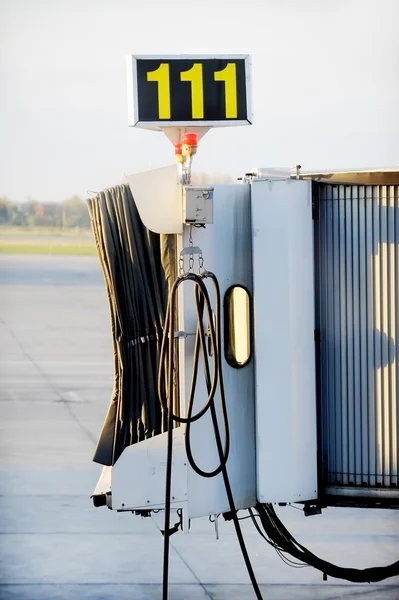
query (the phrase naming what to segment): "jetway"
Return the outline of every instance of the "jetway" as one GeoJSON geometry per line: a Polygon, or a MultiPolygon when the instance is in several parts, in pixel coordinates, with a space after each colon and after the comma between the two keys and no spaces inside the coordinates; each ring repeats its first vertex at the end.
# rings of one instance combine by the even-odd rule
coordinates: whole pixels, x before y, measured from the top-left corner
{"type": "MultiPolygon", "coordinates": [[[[187,198],[176,186],[176,167],[170,167],[166,179],[174,185],[175,195],[166,187],[165,201],[152,214],[159,224],[177,229],[177,219],[183,232],[176,237],[177,248],[189,248],[189,234],[203,253],[205,267],[217,273],[224,305],[222,340],[224,385],[228,406],[231,448],[227,466],[238,509],[253,506],[256,500],[264,502],[388,506],[399,505],[397,481],[398,349],[396,344],[398,267],[398,185],[325,184],[317,174],[277,179],[261,172],[246,183],[230,185],[192,184],[196,195],[211,191],[212,223],[199,228],[184,224],[185,206],[176,204],[176,195],[187,198]],[[170,224],[174,202],[176,223],[170,224]],[[378,328],[384,321],[389,329],[381,332],[378,328]],[[381,250],[381,244],[389,244],[388,250],[381,250]]],[[[106,502],[116,510],[145,510],[162,507],[166,464],[166,433],[127,447],[114,466],[105,468],[94,496],[112,491],[106,502]]],[[[184,448],[185,425],[174,429],[176,466],[171,479],[177,490],[172,504],[185,509],[189,518],[225,512],[229,509],[221,475],[204,481],[189,466],[184,448]]],[[[186,414],[196,325],[195,307],[190,286],[179,291],[179,364],[180,414],[186,414]]],[[[206,469],[217,463],[217,451],[209,414],[192,425],[191,438],[194,455],[206,469]]],[[[154,186],[165,184],[165,168],[128,178],[139,211],[145,219],[149,201],[145,189],[153,198],[154,186]],[[146,176],[152,184],[144,186],[146,176]]],[[[198,382],[194,409],[198,409],[207,393],[204,380],[198,382]]]]}
{"type": "MultiPolygon", "coordinates": [[[[224,350],[223,373],[231,442],[227,466],[237,508],[253,507],[257,499],[266,502],[312,501],[317,499],[317,430],[314,357],[314,297],[311,181],[282,181],[256,181],[251,184],[217,185],[212,187],[213,223],[208,227],[191,229],[194,241],[202,249],[205,267],[217,273],[224,305],[222,344],[224,350]],[[244,364],[240,364],[239,353],[245,353],[244,364]],[[244,301],[235,298],[238,292],[242,293],[244,301]]],[[[166,454],[166,433],[126,448],[112,469],[112,508],[119,510],[138,510],[163,507],[166,454]],[[142,500],[143,489],[155,486],[159,492],[142,500]]],[[[174,429],[174,452],[176,467],[172,473],[172,487],[181,490],[172,494],[176,506],[187,509],[189,518],[227,512],[228,505],[221,475],[204,481],[188,465],[181,437],[185,435],[185,426],[174,429]]],[[[186,413],[196,325],[195,306],[192,299],[192,290],[188,285],[179,295],[179,331],[185,334],[179,341],[180,366],[179,377],[181,415],[186,413]]],[[[212,424],[208,414],[192,425],[191,437],[194,456],[206,468],[212,468],[218,460],[212,424]]],[[[204,381],[198,381],[194,410],[199,409],[207,394],[204,381]]],[[[178,242],[181,247],[189,247],[189,225],[178,242]]],[[[156,171],[147,174],[153,183],[157,176],[156,171]]],[[[135,189],[134,175],[129,184],[135,189]]],[[[162,209],[168,211],[167,202],[162,209]]]]}
{"type": "Polygon", "coordinates": [[[110,302],[115,362],[115,384],[110,407],[94,458],[104,467],[92,497],[95,505],[149,517],[152,511],[164,510],[164,600],[168,589],[169,536],[180,528],[188,532],[192,518],[222,515],[233,522],[256,597],[261,598],[236,513],[245,508],[260,533],[274,548],[329,575],[358,582],[377,581],[399,574],[399,563],[362,570],[338,567],[316,557],[293,538],[278,518],[272,504],[301,503],[305,515],[320,514],[323,507],[337,504],[398,508],[398,397],[399,169],[306,173],[302,171],[255,169],[235,183],[225,184],[191,171],[198,140],[213,126],[252,123],[249,56],[128,57],[129,124],[163,131],[174,144],[177,165],[128,176],[126,184],[107,190],[88,202],[110,302]],[[180,522],[170,528],[170,513],[175,508],[180,522]]]}

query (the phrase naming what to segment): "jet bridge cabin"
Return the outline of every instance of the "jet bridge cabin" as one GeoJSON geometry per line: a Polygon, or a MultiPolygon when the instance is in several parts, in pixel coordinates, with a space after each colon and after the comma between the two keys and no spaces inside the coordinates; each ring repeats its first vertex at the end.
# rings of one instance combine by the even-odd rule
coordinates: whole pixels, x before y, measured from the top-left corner
{"type": "MultiPolygon", "coordinates": [[[[147,511],[164,507],[168,441],[166,412],[160,401],[159,362],[174,363],[173,412],[182,419],[173,427],[173,458],[171,472],[171,507],[183,509],[187,520],[230,510],[221,472],[211,479],[202,477],[187,457],[188,445],[197,469],[209,472],[216,469],[221,459],[209,410],[189,426],[184,421],[188,410],[199,414],[210,393],[204,363],[212,374],[219,366],[223,376],[223,399],[215,412],[223,443],[230,445],[226,465],[237,510],[257,504],[303,502],[307,508],[334,505],[399,506],[398,472],[399,170],[354,171],[327,173],[280,173],[258,169],[238,183],[217,183],[201,175],[188,185],[176,186],[176,166],[130,176],[127,184],[106,190],[88,202],[108,293],[115,353],[115,386],[94,459],[104,467],[93,495],[94,503],[121,511],[147,511]],[[198,304],[189,281],[179,287],[167,352],[162,354],[162,339],[167,322],[167,301],[179,273],[215,273],[221,297],[217,315],[206,312],[198,325],[198,304]],[[207,356],[198,357],[197,343],[202,334],[207,341],[207,356]],[[213,338],[215,319],[220,325],[220,348],[213,338]],[[193,362],[197,365],[193,393],[193,362]]],[[[208,278],[203,278],[214,301],[208,278]]]]}

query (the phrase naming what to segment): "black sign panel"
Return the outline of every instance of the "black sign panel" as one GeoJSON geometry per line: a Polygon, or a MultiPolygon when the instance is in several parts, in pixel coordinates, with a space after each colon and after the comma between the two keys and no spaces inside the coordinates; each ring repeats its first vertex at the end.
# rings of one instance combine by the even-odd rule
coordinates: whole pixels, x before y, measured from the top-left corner
{"type": "Polygon", "coordinates": [[[247,82],[249,78],[247,57],[226,57],[213,58],[179,57],[174,58],[166,57],[132,57],[134,67],[132,71],[135,101],[137,105],[135,109],[135,122],[143,126],[151,124],[155,125],[192,124],[208,126],[222,124],[227,121],[231,124],[239,124],[250,123],[251,119],[248,103],[247,82]]]}

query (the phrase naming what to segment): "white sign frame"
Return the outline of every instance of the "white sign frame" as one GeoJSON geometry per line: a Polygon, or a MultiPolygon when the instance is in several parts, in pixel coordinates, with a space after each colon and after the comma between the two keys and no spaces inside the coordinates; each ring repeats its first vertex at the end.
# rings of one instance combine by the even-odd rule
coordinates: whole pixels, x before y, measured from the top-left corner
{"type": "Polygon", "coordinates": [[[251,71],[252,67],[251,56],[246,54],[226,55],[189,55],[185,54],[179,55],[168,55],[130,55],[126,56],[127,76],[128,110],[128,125],[132,127],[136,127],[158,131],[164,131],[166,128],[225,127],[250,125],[253,123],[252,104],[252,76],[251,71]],[[152,122],[144,121],[139,121],[138,106],[137,63],[139,59],[156,60],[198,60],[210,59],[233,60],[245,60],[247,120],[228,119],[221,121],[200,120],[180,121],[156,121],[152,122]]]}

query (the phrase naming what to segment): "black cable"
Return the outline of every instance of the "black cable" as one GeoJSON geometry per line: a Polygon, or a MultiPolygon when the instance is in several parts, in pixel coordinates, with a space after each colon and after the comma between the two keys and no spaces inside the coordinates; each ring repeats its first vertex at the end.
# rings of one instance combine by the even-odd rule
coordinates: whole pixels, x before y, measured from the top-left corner
{"type": "Polygon", "coordinates": [[[170,294],[161,348],[160,364],[158,378],[158,392],[161,404],[168,417],[167,460],[166,471],[163,579],[163,600],[168,600],[168,587],[171,487],[173,440],[173,421],[186,423],[185,445],[189,464],[199,475],[208,478],[222,474],[230,509],[243,557],[257,598],[262,600],[261,593],[248,555],[237,514],[226,466],[229,452],[230,440],[222,371],[220,317],[220,289],[214,273],[207,272],[200,276],[190,272],[181,276],[173,284],[170,294]],[[197,328],[194,352],[194,359],[187,414],[186,418],[173,414],[175,386],[174,377],[175,372],[173,363],[175,336],[176,295],[179,286],[187,280],[194,281],[194,292],[197,315],[197,328]],[[191,448],[190,425],[203,416],[210,409],[220,463],[218,467],[211,472],[205,471],[196,464],[191,448]],[[193,415],[194,396],[198,372],[199,354],[201,348],[208,398],[200,411],[193,415]],[[204,307],[208,315],[210,341],[213,357],[213,372],[211,376],[203,324],[204,307]],[[223,448],[214,400],[218,387],[219,391],[225,441],[223,448]],[[208,291],[204,281],[205,277],[212,281],[215,292],[216,303],[214,324],[211,304],[208,291]],[[166,344],[168,340],[168,355],[166,358],[166,344]]]}
{"type": "MultiPolygon", "coordinates": [[[[164,542],[163,575],[163,600],[167,600],[168,594],[170,535],[169,531],[170,527],[171,485],[173,440],[173,421],[189,423],[189,419],[174,415],[173,411],[175,387],[174,382],[174,368],[173,361],[174,353],[175,317],[176,313],[175,304],[178,287],[187,280],[192,280],[198,284],[197,279],[203,287],[208,300],[207,307],[210,306],[209,296],[201,278],[191,272],[179,277],[174,283],[170,293],[161,348],[159,373],[158,374],[158,393],[162,406],[168,418],[167,453],[165,499],[164,542]],[[168,355],[166,358],[166,346],[168,342],[168,355]],[[166,378],[167,384],[166,390],[163,384],[166,378]],[[165,364],[168,365],[165,374],[165,364]]],[[[213,399],[217,386],[217,372],[215,367],[213,382],[206,402],[202,410],[191,418],[196,420],[207,411],[213,399]]],[[[199,349],[197,337],[192,383],[192,391],[195,386],[197,376],[199,349]]],[[[190,407],[193,401],[193,393],[190,393],[190,407]]],[[[215,334],[213,329],[213,340],[215,344],[215,334]]],[[[212,315],[211,309],[208,315],[212,315]]]]}
{"type": "MultiPolygon", "coordinates": [[[[233,516],[233,521],[243,557],[255,594],[258,599],[262,600],[262,596],[254,573],[246,547],[235,506],[232,492],[226,466],[227,460],[227,456],[224,455],[217,418],[215,406],[212,401],[211,408],[211,413],[220,460],[222,465],[222,474],[231,512],[233,516]]],[[[227,411],[225,401],[222,372],[221,355],[220,349],[221,345],[220,314],[220,292],[218,282],[216,278],[211,272],[206,275],[212,279],[215,287],[216,297],[216,310],[217,336],[217,358],[219,375],[220,392],[222,411],[226,434],[226,448],[228,445],[228,428],[227,411]]],[[[206,344],[202,346],[204,358],[204,365],[207,361],[206,344]]],[[[203,327],[200,328],[203,334],[203,327]]],[[[213,323],[211,319],[212,328],[213,323]]],[[[202,325],[202,319],[200,324],[202,325]]]]}
{"type": "MultiPolygon", "coordinates": [[[[194,392],[193,385],[190,394],[190,400],[188,408],[188,420],[185,439],[186,443],[186,451],[190,464],[197,474],[205,478],[211,478],[223,472],[227,462],[230,445],[230,439],[223,382],[220,349],[221,343],[219,326],[215,331],[211,310],[210,317],[210,336],[212,347],[212,352],[218,375],[218,380],[220,392],[221,413],[222,417],[225,435],[225,448],[222,447],[216,413],[215,405],[213,401],[209,405],[213,424],[220,462],[219,466],[214,470],[209,472],[202,469],[197,465],[192,454],[191,447],[191,427],[190,416],[193,410],[194,392]]],[[[211,384],[209,368],[208,355],[203,327],[197,327],[197,337],[199,338],[203,361],[205,377],[208,393],[211,389],[211,384]]],[[[199,294],[198,286],[195,290],[195,294],[198,322],[202,324],[204,304],[203,296],[199,294]]],[[[216,322],[219,323],[220,307],[220,294],[218,284],[215,277],[211,272],[206,275],[212,280],[215,287],[216,297],[216,322]]]]}
{"type": "MultiPolygon", "coordinates": [[[[169,332],[168,347],[168,358],[169,366],[168,373],[169,377],[168,382],[169,398],[170,402],[167,413],[168,421],[167,428],[167,456],[166,475],[165,498],[164,540],[163,580],[163,599],[167,600],[168,594],[169,561],[170,539],[170,512],[171,490],[172,461],[173,439],[173,412],[174,392],[173,369],[174,333],[174,318],[169,315],[169,319],[171,324],[171,331],[169,332]]],[[[173,308],[173,300],[178,286],[175,283],[172,288],[170,302],[168,306],[168,314],[170,305],[173,308]]],[[[164,339],[168,334],[168,330],[165,326],[164,339]]],[[[174,315],[174,311],[171,309],[172,315],[174,315]]]]}
{"type": "MultiPolygon", "coordinates": [[[[175,329],[174,312],[172,308],[174,305],[177,289],[184,281],[191,280],[201,287],[201,292],[207,296],[208,301],[207,305],[208,311],[208,315],[211,325],[211,340],[216,341],[216,336],[212,320],[212,315],[209,297],[207,289],[201,278],[193,273],[188,273],[179,277],[173,285],[170,293],[170,297],[165,320],[164,333],[161,344],[160,361],[158,375],[158,393],[161,404],[166,414],[169,410],[168,403],[168,395],[163,385],[164,381],[167,376],[165,372],[166,356],[166,342],[170,332],[174,338],[175,329]]],[[[195,421],[202,417],[208,410],[215,395],[218,382],[218,375],[215,363],[212,381],[212,386],[208,393],[208,397],[203,407],[194,415],[183,417],[173,414],[174,421],[187,424],[195,421]]],[[[191,386],[189,397],[189,404],[193,404],[198,368],[199,346],[199,334],[197,330],[194,354],[194,361],[191,386]]],[[[168,369],[171,367],[168,362],[168,369]]]]}
{"type": "Polygon", "coordinates": [[[261,536],[276,552],[282,561],[286,564],[291,567],[298,568],[305,568],[310,566],[302,562],[296,562],[288,558],[283,554],[284,550],[280,548],[277,544],[268,538],[261,530],[257,522],[256,521],[256,517],[260,517],[259,514],[254,514],[250,508],[248,509],[249,517],[243,517],[246,518],[251,518],[254,525],[256,529],[261,536]]]}
{"type": "Polygon", "coordinates": [[[266,536],[258,530],[265,539],[268,538],[276,545],[280,552],[285,552],[304,563],[312,566],[323,573],[323,575],[346,580],[356,583],[373,583],[381,581],[387,578],[399,575],[399,561],[383,567],[374,567],[363,569],[358,569],[342,567],[335,565],[316,556],[305,547],[295,540],[295,539],[282,523],[275,512],[274,507],[270,504],[261,504],[257,503],[256,508],[261,522],[266,534],[266,536]]]}

